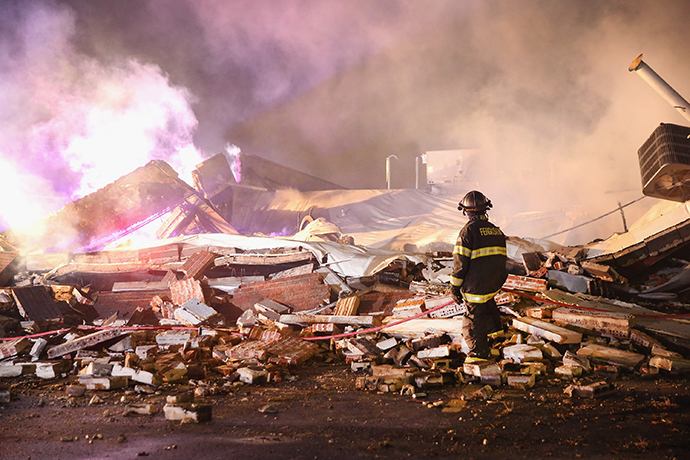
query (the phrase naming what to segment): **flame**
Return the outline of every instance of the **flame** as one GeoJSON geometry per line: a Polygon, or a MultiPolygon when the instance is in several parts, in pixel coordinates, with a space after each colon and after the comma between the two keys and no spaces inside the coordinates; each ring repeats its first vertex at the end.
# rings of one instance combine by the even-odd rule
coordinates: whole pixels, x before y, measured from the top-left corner
{"type": "Polygon", "coordinates": [[[32,224],[47,214],[59,207],[60,203],[55,201],[54,197],[50,196],[53,192],[51,184],[36,176],[25,172],[18,166],[9,161],[0,154],[0,172],[2,172],[2,180],[0,180],[0,196],[7,197],[0,209],[0,229],[9,226],[20,228],[29,231],[32,224]]]}

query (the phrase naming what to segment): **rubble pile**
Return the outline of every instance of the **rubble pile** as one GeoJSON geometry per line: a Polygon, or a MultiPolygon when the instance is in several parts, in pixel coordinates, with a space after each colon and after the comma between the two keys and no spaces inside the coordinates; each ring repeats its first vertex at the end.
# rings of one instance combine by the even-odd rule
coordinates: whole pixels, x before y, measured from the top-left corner
{"type": "MultiPolygon", "coordinates": [[[[525,389],[540,385],[561,385],[568,395],[594,397],[615,392],[615,380],[623,375],[649,378],[662,373],[683,373],[690,369],[690,362],[675,350],[684,350],[685,324],[674,315],[663,314],[633,303],[592,295],[592,286],[626,286],[627,280],[608,266],[555,254],[524,254],[524,274],[510,274],[496,300],[503,312],[504,329],[491,336],[493,360],[467,362],[461,329],[464,307],[453,302],[446,282],[450,258],[430,258],[426,265],[395,260],[372,276],[348,278],[339,275],[302,246],[249,251],[238,248],[185,245],[178,243],[138,250],[110,251],[66,255],[68,262],[48,271],[18,272],[12,279],[14,285],[0,289],[0,378],[18,385],[35,381],[59,379],[71,398],[102,390],[134,390],[142,395],[162,391],[168,395],[164,409],[147,404],[126,407],[129,414],[164,413],[169,420],[200,421],[211,419],[211,407],[202,397],[232,391],[237,386],[276,382],[293,377],[296,368],[312,360],[349,363],[355,388],[421,398],[434,389],[458,385],[479,386],[469,396],[488,400],[496,387],[525,389]]],[[[4,390],[3,401],[10,401],[9,390],[4,390]]],[[[30,257],[25,264],[39,264],[30,257]]]]}

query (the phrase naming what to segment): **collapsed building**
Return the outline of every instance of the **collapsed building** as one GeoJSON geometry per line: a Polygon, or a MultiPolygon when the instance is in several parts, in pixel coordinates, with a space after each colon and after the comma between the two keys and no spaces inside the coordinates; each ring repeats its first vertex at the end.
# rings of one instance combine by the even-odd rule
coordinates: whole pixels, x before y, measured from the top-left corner
{"type": "MultiPolygon", "coordinates": [[[[490,398],[492,389],[505,385],[524,388],[558,380],[569,394],[592,397],[613,392],[618,374],[649,376],[690,371],[690,331],[687,292],[690,287],[690,211],[680,192],[668,196],[625,232],[582,246],[563,246],[550,241],[508,236],[509,277],[497,299],[504,316],[504,330],[492,336],[494,360],[484,363],[464,363],[466,348],[461,331],[462,305],[455,304],[449,294],[453,244],[464,219],[456,210],[456,197],[419,190],[350,190],[298,171],[244,153],[232,159],[220,153],[197,166],[192,187],[181,180],[167,163],[155,160],[44,219],[29,232],[13,228],[0,233],[0,379],[19,381],[64,379],[69,396],[78,397],[87,391],[116,390],[137,385],[143,393],[167,383],[229,392],[234,386],[280,380],[309,359],[348,362],[357,388],[421,397],[429,388],[480,382],[476,398],[490,398]],[[134,236],[146,228],[147,244],[138,244],[134,236]]],[[[210,406],[173,390],[164,411],[167,419],[203,421],[211,417],[210,406]]],[[[650,148],[647,144],[640,151],[641,169],[650,168],[644,160],[650,148]]],[[[12,394],[4,388],[2,401],[9,402],[12,394]]],[[[130,409],[153,414],[151,407],[130,409]]]]}

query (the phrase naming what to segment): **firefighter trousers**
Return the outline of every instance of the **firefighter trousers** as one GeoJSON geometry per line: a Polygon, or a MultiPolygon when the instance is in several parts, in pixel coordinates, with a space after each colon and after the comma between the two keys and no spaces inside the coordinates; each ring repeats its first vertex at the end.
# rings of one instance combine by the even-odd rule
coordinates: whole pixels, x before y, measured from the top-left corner
{"type": "Polygon", "coordinates": [[[466,302],[467,311],[463,320],[462,330],[465,341],[469,349],[470,355],[485,358],[490,357],[490,350],[487,335],[500,330],[501,326],[500,312],[493,298],[484,303],[472,303],[466,302]]]}

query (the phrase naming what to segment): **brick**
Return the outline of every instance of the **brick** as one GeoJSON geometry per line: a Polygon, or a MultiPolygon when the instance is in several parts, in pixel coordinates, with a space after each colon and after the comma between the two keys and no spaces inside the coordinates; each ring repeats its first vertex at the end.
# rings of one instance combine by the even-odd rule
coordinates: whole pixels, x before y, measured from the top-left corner
{"type": "Polygon", "coordinates": [[[19,338],[6,341],[0,341],[0,358],[6,358],[14,356],[27,349],[30,349],[31,345],[30,339],[22,338],[19,338]]]}
{"type": "Polygon", "coordinates": [[[192,298],[196,298],[200,301],[205,301],[205,300],[201,284],[198,280],[191,278],[175,281],[170,283],[170,293],[173,304],[181,306],[192,298]]]}
{"type": "Polygon", "coordinates": [[[267,355],[266,350],[270,344],[270,342],[264,342],[256,340],[254,341],[249,341],[241,343],[225,351],[228,358],[236,360],[252,359],[265,360],[267,355]]]}
{"type": "Polygon", "coordinates": [[[151,306],[151,301],[157,296],[163,299],[170,299],[170,289],[162,289],[160,290],[130,291],[119,292],[101,291],[98,296],[94,304],[94,308],[102,318],[107,318],[116,313],[129,316],[139,307],[145,308],[151,306]]]}
{"type": "Polygon", "coordinates": [[[617,337],[626,338],[630,337],[630,328],[635,325],[633,315],[629,314],[609,312],[587,311],[579,309],[564,307],[553,310],[552,315],[553,320],[559,323],[566,324],[609,334],[617,337]]]}
{"type": "Polygon", "coordinates": [[[329,287],[321,282],[318,272],[289,278],[279,279],[242,285],[233,292],[232,303],[238,308],[245,310],[253,307],[255,303],[267,299],[275,301],[289,307],[294,311],[310,310],[318,307],[329,298],[329,287]]]}
{"type": "Polygon", "coordinates": [[[179,269],[185,276],[185,278],[192,278],[198,280],[203,276],[206,270],[214,266],[214,260],[218,257],[216,254],[206,251],[201,251],[189,257],[179,269]]]}
{"type": "Polygon", "coordinates": [[[284,337],[277,341],[270,343],[266,350],[269,357],[269,361],[274,363],[281,364],[298,365],[303,363],[316,354],[319,348],[318,344],[293,337],[284,337]]]}
{"type": "Polygon", "coordinates": [[[547,281],[539,278],[534,278],[510,274],[509,274],[503,286],[504,289],[513,290],[519,290],[533,292],[546,292],[547,288],[547,281]]]}

